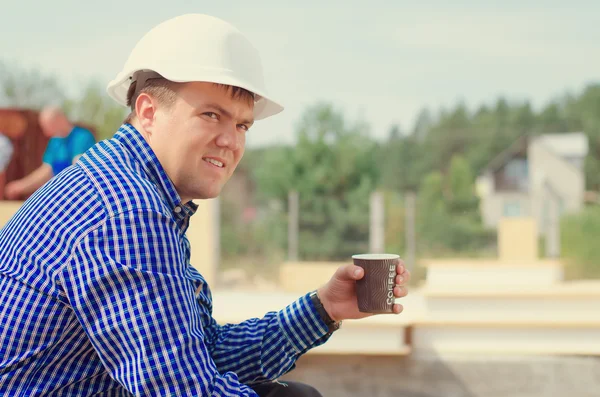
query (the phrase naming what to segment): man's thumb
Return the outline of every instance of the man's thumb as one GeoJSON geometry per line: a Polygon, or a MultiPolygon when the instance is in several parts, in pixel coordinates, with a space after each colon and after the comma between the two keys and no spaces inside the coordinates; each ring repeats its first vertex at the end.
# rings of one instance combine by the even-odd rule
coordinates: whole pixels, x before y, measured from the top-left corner
{"type": "Polygon", "coordinates": [[[342,267],[338,269],[337,274],[338,278],[342,280],[358,280],[362,278],[364,274],[364,270],[360,267],[352,264],[347,265],[342,267]]]}

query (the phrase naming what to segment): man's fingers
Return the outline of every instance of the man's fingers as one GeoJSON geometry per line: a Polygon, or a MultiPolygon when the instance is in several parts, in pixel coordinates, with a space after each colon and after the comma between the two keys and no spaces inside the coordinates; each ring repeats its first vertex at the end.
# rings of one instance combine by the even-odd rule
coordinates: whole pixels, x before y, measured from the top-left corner
{"type": "MultiPolygon", "coordinates": [[[[404,281],[402,282],[407,283],[410,279],[410,273],[408,269],[407,270],[403,262],[397,265],[396,272],[399,275],[401,275],[404,281]]],[[[401,284],[403,283],[399,283],[397,284],[401,284]]]]}
{"type": "Polygon", "coordinates": [[[357,280],[361,279],[364,275],[364,271],[361,267],[353,265],[351,267],[351,275],[352,279],[357,280]]]}
{"type": "Polygon", "coordinates": [[[403,274],[406,269],[404,263],[405,262],[400,261],[397,266],[396,269],[396,273],[399,274],[403,274]]]}
{"type": "Polygon", "coordinates": [[[408,290],[404,287],[399,286],[395,286],[393,291],[396,298],[400,298],[405,296],[408,294],[408,290]]]}
{"type": "Polygon", "coordinates": [[[403,306],[400,304],[394,304],[393,307],[393,312],[396,314],[398,314],[402,312],[403,310],[403,306]]]}
{"type": "Polygon", "coordinates": [[[357,280],[361,279],[364,275],[364,270],[360,267],[352,264],[348,264],[341,267],[337,269],[336,273],[336,277],[341,280],[357,280]]]}

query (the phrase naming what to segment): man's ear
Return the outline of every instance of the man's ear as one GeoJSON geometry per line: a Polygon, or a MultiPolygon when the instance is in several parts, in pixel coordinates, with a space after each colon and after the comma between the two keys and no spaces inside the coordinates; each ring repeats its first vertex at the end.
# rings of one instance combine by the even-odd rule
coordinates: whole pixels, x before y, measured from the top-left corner
{"type": "Polygon", "coordinates": [[[153,126],[155,121],[156,107],[155,99],[146,93],[140,93],[136,99],[135,106],[136,116],[141,127],[148,133],[152,133],[153,126]]]}

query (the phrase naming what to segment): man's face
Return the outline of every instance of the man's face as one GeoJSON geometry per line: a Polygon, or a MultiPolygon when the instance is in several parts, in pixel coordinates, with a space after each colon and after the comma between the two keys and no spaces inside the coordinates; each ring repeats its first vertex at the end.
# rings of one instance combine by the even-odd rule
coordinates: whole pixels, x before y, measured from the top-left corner
{"type": "Polygon", "coordinates": [[[229,179],[243,156],[247,131],[253,123],[253,103],[243,98],[232,98],[230,91],[211,83],[194,82],[181,85],[177,90],[177,100],[171,107],[157,107],[150,137],[150,144],[184,202],[194,199],[205,199],[217,197],[225,184],[229,179]]]}

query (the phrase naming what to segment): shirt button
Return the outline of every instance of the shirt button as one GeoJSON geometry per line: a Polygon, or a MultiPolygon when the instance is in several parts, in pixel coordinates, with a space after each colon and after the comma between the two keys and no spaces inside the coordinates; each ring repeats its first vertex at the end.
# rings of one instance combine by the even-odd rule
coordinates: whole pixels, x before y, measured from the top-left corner
{"type": "Polygon", "coordinates": [[[174,212],[176,213],[180,213],[182,211],[181,207],[177,206],[174,208],[174,212]]]}

